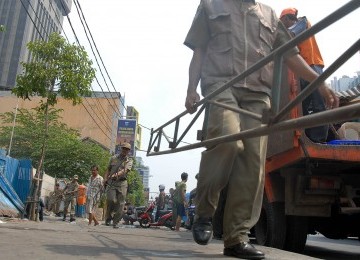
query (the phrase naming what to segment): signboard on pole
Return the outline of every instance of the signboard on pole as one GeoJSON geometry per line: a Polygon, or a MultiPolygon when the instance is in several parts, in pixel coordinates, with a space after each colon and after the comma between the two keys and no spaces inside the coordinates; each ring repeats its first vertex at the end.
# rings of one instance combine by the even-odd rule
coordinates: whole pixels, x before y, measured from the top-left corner
{"type": "Polygon", "coordinates": [[[125,142],[130,143],[131,147],[131,150],[129,154],[131,156],[135,156],[135,149],[134,144],[135,144],[136,124],[136,119],[120,119],[119,121],[118,119],[117,135],[115,149],[115,153],[117,154],[121,152],[121,147],[120,149],[121,144],[125,142]]]}

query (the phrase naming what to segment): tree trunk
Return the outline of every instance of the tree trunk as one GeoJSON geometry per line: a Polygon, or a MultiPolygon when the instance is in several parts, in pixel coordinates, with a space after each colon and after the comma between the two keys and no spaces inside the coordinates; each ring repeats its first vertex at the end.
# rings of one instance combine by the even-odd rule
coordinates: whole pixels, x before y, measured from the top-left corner
{"type": "Polygon", "coordinates": [[[30,219],[36,221],[38,220],[38,214],[36,214],[36,206],[39,202],[39,201],[41,194],[42,181],[44,173],[42,169],[45,156],[45,150],[48,137],[49,124],[48,115],[48,110],[49,106],[48,101],[45,105],[44,114],[44,137],[41,149],[41,153],[40,158],[38,165],[36,174],[34,180],[34,187],[32,196],[33,200],[32,205],[31,203],[30,219]]]}

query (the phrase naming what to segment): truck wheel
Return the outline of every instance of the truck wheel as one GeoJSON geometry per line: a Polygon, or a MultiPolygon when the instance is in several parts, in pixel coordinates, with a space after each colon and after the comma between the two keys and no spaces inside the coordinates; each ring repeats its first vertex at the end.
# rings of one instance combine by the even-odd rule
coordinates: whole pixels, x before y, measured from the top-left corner
{"type": "Polygon", "coordinates": [[[284,249],[288,251],[296,252],[297,253],[301,253],[304,249],[306,243],[308,231],[308,219],[307,217],[299,216],[287,216],[287,231],[285,245],[284,249]]]}
{"type": "Polygon", "coordinates": [[[283,249],[285,243],[286,231],[286,220],[285,216],[284,203],[280,202],[269,203],[267,199],[265,193],[264,195],[263,203],[261,213],[259,220],[254,228],[255,237],[258,244],[260,245],[283,249]]]}

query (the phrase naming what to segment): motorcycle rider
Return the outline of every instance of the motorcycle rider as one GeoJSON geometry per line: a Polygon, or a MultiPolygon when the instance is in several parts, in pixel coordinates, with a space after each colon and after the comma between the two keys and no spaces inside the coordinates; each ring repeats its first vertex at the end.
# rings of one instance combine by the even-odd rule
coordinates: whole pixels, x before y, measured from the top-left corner
{"type": "Polygon", "coordinates": [[[160,211],[163,210],[164,210],[165,206],[165,187],[162,183],[160,186],[159,184],[159,189],[160,193],[156,204],[157,208],[155,218],[155,222],[157,222],[160,216],[160,211]]]}

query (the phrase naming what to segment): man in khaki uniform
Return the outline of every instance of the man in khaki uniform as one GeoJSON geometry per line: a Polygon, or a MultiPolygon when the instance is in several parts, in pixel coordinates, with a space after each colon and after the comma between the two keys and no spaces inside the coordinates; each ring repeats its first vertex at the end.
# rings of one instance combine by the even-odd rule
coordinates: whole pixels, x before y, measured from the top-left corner
{"type": "Polygon", "coordinates": [[[75,210],[76,202],[78,191],[79,186],[78,181],[78,175],[74,175],[72,181],[66,185],[66,186],[63,191],[64,197],[64,212],[63,221],[67,220],[66,219],[67,214],[69,205],[70,205],[70,222],[76,221],[75,220],[75,210]]]}
{"type": "Polygon", "coordinates": [[[122,218],[127,192],[128,185],[127,180],[127,173],[131,170],[133,163],[133,159],[128,156],[132,146],[128,143],[123,143],[121,146],[121,153],[112,157],[109,163],[108,168],[104,176],[104,180],[105,182],[107,199],[106,204],[105,225],[109,226],[112,219],[114,228],[119,228],[118,224],[122,218]]]}
{"type": "MultiPolygon", "coordinates": [[[[201,99],[196,90],[201,79],[201,89],[204,97],[218,89],[231,79],[240,74],[269,54],[273,50],[289,41],[291,37],[271,7],[251,0],[202,0],[200,4],[184,44],[193,50],[193,57],[190,64],[188,85],[185,106],[190,113],[194,113],[196,109],[195,104],[201,99]]],[[[259,137],[223,143],[209,147],[202,154],[200,165],[196,199],[197,203],[195,220],[192,231],[194,239],[198,244],[206,245],[212,237],[212,228],[211,219],[218,203],[220,191],[228,184],[228,190],[224,214],[224,255],[248,259],[264,259],[264,254],[251,245],[247,234],[252,226],[256,223],[260,215],[264,185],[264,169],[266,152],[267,136],[259,137]]],[[[270,63],[216,96],[212,99],[232,107],[244,109],[259,114],[270,109],[270,100],[273,68],[274,64],[270,63]]],[[[242,131],[262,126],[261,121],[248,117],[244,114],[231,111],[211,104],[207,124],[206,139],[238,133],[242,131]]],[[[284,57],[289,67],[303,78],[309,81],[315,80],[319,76],[306,63],[298,53],[297,48],[293,48],[284,57]]],[[[338,106],[338,100],[334,93],[325,84],[321,84],[319,90],[329,107],[338,106]]]]}
{"type": "Polygon", "coordinates": [[[57,216],[59,216],[59,211],[60,205],[62,198],[62,191],[60,188],[60,186],[58,182],[57,184],[56,182],[54,191],[50,193],[49,198],[50,198],[49,205],[49,211],[53,211],[53,213],[57,216]]]}

